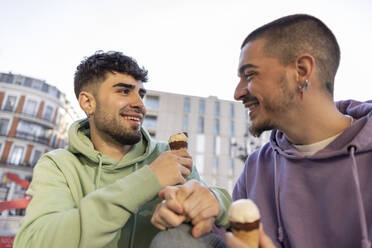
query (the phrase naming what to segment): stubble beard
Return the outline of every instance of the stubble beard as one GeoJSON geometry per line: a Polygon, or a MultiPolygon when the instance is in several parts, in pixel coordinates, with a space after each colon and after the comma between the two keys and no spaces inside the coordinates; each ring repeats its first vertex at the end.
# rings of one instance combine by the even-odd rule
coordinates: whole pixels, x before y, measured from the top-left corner
{"type": "Polygon", "coordinates": [[[104,135],[108,137],[113,141],[119,144],[124,145],[133,145],[137,143],[142,139],[142,135],[140,129],[136,127],[128,128],[123,127],[119,122],[112,114],[108,113],[104,110],[98,105],[95,113],[93,117],[94,124],[97,130],[104,135]]]}
{"type": "MultiPolygon", "coordinates": [[[[286,112],[295,106],[293,102],[296,93],[289,88],[288,81],[285,74],[283,74],[280,79],[279,84],[279,93],[276,97],[272,97],[264,102],[260,102],[261,107],[271,116],[278,116],[286,112]]],[[[266,131],[276,129],[278,128],[274,119],[272,118],[267,119],[260,123],[253,125],[253,119],[250,124],[249,131],[252,135],[256,137],[260,137],[263,132],[266,131]]]]}

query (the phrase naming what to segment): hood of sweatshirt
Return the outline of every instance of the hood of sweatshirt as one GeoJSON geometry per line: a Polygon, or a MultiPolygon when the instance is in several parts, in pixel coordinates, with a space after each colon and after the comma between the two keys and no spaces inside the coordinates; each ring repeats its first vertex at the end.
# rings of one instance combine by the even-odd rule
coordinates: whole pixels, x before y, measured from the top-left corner
{"type": "Polygon", "coordinates": [[[310,156],[303,156],[294,148],[286,138],[284,133],[278,130],[273,130],[270,139],[270,144],[274,152],[274,169],[275,201],[275,205],[277,216],[278,230],[277,230],[279,242],[283,242],[283,230],[282,221],[280,217],[280,196],[279,177],[280,171],[279,166],[280,162],[278,162],[280,155],[295,162],[298,165],[305,165],[314,164],[323,165],[335,158],[340,157],[349,157],[351,162],[342,162],[346,165],[351,167],[352,174],[349,179],[353,182],[355,190],[356,205],[358,210],[359,220],[361,231],[361,247],[365,248],[370,247],[370,242],[368,234],[366,215],[361,191],[360,178],[358,170],[356,155],[370,153],[372,150],[372,101],[362,102],[351,100],[336,102],[336,106],[341,113],[353,117],[355,120],[350,127],[343,131],[336,139],[323,149],[310,156]]]}
{"type": "MultiPolygon", "coordinates": [[[[330,144],[322,150],[311,156],[306,156],[308,160],[320,160],[332,157],[348,154],[350,153],[350,147],[355,147],[355,154],[370,151],[372,150],[372,139],[370,138],[372,134],[372,101],[362,102],[351,100],[342,101],[336,102],[336,106],[342,114],[352,116],[355,120],[352,125],[348,128],[330,144]]],[[[273,130],[270,139],[270,143],[273,148],[283,156],[293,159],[302,159],[305,157],[298,152],[290,143],[286,138],[284,132],[277,130],[273,130]]]]}
{"type": "Polygon", "coordinates": [[[156,144],[152,140],[150,136],[147,131],[143,128],[141,128],[142,138],[139,142],[135,144],[127,154],[119,161],[116,160],[94,149],[93,143],[91,142],[90,135],[90,130],[89,123],[87,119],[83,119],[73,123],[70,127],[68,132],[69,140],[68,150],[77,156],[83,156],[94,164],[101,165],[107,170],[113,170],[132,165],[143,160],[151,154],[155,148],[156,144]]]}

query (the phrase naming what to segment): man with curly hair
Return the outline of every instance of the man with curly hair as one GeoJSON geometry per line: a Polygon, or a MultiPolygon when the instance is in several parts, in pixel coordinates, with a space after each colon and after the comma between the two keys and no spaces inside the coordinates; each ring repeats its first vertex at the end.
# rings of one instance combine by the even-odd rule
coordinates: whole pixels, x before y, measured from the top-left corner
{"type": "Polygon", "coordinates": [[[209,233],[213,224],[227,225],[226,209],[231,201],[226,191],[216,188],[208,188],[201,182],[191,157],[186,150],[170,151],[167,143],[154,141],[142,126],[146,111],[143,101],[146,91],[143,85],[147,80],[147,70],[140,68],[135,60],[118,52],[103,52],[99,51],[81,62],[77,69],[74,82],[76,98],[88,118],[74,122],[69,130],[69,143],[67,149],[60,149],[49,152],[40,159],[34,170],[34,176],[28,192],[32,199],[26,211],[25,219],[15,241],[15,247],[138,247],[148,247],[152,239],[160,231],[150,223],[155,209],[163,210],[158,216],[162,216],[162,221],[155,224],[159,229],[181,226],[180,231],[192,245],[194,241],[202,247],[211,247],[208,242],[215,241],[217,237],[209,233]],[[164,187],[176,185],[193,196],[185,199],[184,205],[178,205],[179,210],[167,207],[168,201],[162,199],[157,195],[164,187]],[[182,221],[189,217],[193,224],[192,235],[182,231],[185,227],[182,221]],[[180,222],[173,223],[171,217],[180,216],[180,222]],[[192,209],[183,207],[193,205],[201,207],[192,209]],[[165,208],[171,215],[163,215],[165,208]]]}

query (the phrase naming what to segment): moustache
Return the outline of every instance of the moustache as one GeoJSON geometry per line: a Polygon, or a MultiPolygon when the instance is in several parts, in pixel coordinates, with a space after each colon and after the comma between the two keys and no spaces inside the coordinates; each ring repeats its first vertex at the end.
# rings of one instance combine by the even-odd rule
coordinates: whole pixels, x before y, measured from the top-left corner
{"type": "Polygon", "coordinates": [[[140,107],[128,108],[130,107],[125,107],[119,110],[121,111],[119,113],[122,115],[129,114],[133,113],[140,114],[144,115],[145,113],[144,109],[140,107]]]}
{"type": "Polygon", "coordinates": [[[248,95],[244,96],[242,100],[243,104],[247,103],[248,102],[258,102],[258,99],[255,97],[251,95],[248,95]]]}

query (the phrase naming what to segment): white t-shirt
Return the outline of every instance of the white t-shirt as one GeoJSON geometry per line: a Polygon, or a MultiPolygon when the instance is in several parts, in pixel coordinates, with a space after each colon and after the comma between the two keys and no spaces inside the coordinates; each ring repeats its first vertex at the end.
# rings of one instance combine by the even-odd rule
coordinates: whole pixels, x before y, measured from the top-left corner
{"type": "MultiPolygon", "coordinates": [[[[297,150],[299,153],[305,156],[310,156],[321,150],[336,139],[339,135],[341,135],[343,131],[333,136],[318,142],[312,144],[306,145],[293,145],[297,150]]],[[[351,119],[351,125],[354,121],[354,119],[350,116],[346,116],[351,119]]]]}

